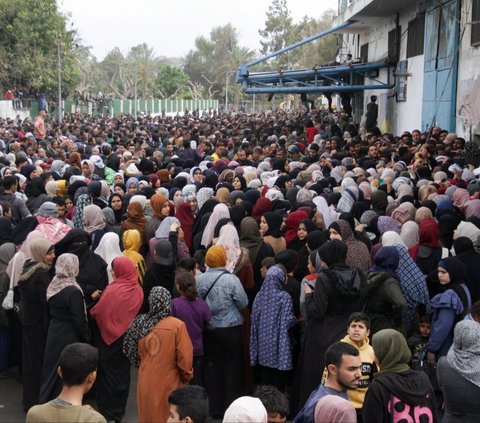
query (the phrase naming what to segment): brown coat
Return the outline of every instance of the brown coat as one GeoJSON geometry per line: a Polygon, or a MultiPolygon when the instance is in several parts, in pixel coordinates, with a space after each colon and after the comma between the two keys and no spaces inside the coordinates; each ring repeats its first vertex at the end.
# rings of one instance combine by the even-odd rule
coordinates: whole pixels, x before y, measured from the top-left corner
{"type": "Polygon", "coordinates": [[[172,391],[182,386],[190,381],[193,375],[193,347],[184,323],[178,319],[168,316],[160,321],[150,333],[138,342],[138,352],[141,362],[138,375],[137,398],[138,416],[140,422],[164,422],[168,420],[169,412],[168,397],[172,391]]]}

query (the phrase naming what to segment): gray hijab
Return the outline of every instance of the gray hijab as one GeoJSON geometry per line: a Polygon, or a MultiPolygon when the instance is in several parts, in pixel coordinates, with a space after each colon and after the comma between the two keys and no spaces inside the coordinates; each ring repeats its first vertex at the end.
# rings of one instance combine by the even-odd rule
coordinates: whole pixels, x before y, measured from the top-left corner
{"type": "Polygon", "coordinates": [[[462,320],[455,327],[453,344],[447,354],[447,361],[454,370],[467,380],[480,388],[480,324],[472,320],[462,320]]]}

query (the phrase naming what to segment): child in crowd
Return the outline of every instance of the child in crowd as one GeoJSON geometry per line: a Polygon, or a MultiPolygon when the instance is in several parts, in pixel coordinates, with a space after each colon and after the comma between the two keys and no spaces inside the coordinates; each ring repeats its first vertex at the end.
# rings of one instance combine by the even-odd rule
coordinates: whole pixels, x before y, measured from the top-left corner
{"type": "Polygon", "coordinates": [[[175,298],[172,302],[171,309],[172,316],[178,318],[184,322],[193,345],[193,353],[194,357],[193,366],[194,372],[192,384],[197,385],[203,385],[202,380],[203,337],[203,332],[208,329],[212,317],[212,313],[206,302],[198,297],[195,279],[192,273],[183,271],[176,275],[175,284],[176,290],[180,293],[180,297],[175,298]]]}
{"type": "Polygon", "coordinates": [[[306,315],[305,304],[305,296],[304,289],[306,284],[309,285],[314,291],[316,281],[318,276],[316,267],[317,251],[315,250],[309,254],[308,259],[307,266],[309,273],[303,279],[301,283],[300,296],[300,309],[301,315],[306,322],[308,319],[306,315]]]}
{"type": "Polygon", "coordinates": [[[428,351],[427,346],[429,340],[431,329],[431,314],[425,314],[420,317],[420,319],[417,333],[408,338],[408,345],[412,353],[411,367],[415,370],[419,370],[425,372],[428,376],[432,385],[435,390],[439,389],[437,381],[436,370],[436,365],[428,363],[427,356],[428,351]]]}
{"type": "MultiPolygon", "coordinates": [[[[359,350],[361,361],[362,361],[361,376],[357,389],[347,389],[349,399],[356,411],[358,422],[361,422],[362,408],[366,393],[370,384],[373,380],[374,375],[378,370],[375,361],[375,355],[372,347],[369,342],[370,326],[370,318],[364,312],[356,312],[349,315],[347,330],[347,335],[340,341],[350,344],[359,350]]],[[[326,368],[322,380],[322,384],[329,375],[326,368]]]]}

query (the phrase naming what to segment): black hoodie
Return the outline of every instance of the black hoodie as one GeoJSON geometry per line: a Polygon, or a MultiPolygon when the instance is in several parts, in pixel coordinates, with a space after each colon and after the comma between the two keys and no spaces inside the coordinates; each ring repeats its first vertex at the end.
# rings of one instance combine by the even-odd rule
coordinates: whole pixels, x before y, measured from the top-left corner
{"type": "Polygon", "coordinates": [[[419,422],[432,423],[439,422],[434,392],[426,374],[422,372],[410,370],[400,373],[391,373],[379,374],[371,384],[366,395],[363,408],[363,421],[369,423],[382,422],[387,423],[403,421],[406,422],[419,422]],[[395,415],[391,415],[392,404],[394,405],[395,415]]]}

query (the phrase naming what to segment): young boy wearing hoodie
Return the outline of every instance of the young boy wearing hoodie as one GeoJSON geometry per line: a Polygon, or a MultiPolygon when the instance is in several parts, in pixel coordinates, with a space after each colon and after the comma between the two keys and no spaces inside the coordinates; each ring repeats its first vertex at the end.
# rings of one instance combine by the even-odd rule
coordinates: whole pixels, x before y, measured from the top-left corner
{"type": "MultiPolygon", "coordinates": [[[[346,336],[340,340],[353,346],[359,350],[359,354],[362,362],[361,375],[357,389],[347,389],[348,398],[356,410],[359,422],[361,422],[362,408],[366,393],[375,373],[377,372],[377,367],[375,363],[375,355],[372,347],[369,343],[370,325],[370,318],[364,312],[355,312],[349,316],[346,336]]],[[[324,372],[324,379],[326,376],[326,372],[324,372]]]]}

